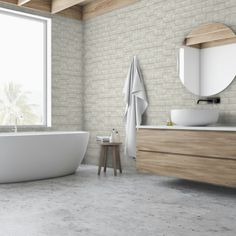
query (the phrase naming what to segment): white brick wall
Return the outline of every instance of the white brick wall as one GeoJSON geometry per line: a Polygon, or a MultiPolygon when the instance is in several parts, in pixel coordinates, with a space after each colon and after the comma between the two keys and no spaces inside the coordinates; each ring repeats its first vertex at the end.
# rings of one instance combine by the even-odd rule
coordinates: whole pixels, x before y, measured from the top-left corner
{"type": "Polygon", "coordinates": [[[53,129],[60,130],[81,130],[83,126],[83,105],[82,101],[83,81],[82,82],[83,74],[83,30],[82,23],[79,21],[55,16],[52,20],[52,123],[53,129]]]}
{"type": "MultiPolygon", "coordinates": [[[[99,155],[99,147],[95,141],[96,134],[109,134],[112,128],[118,128],[124,140],[124,127],[123,120],[124,106],[122,90],[131,60],[134,54],[139,57],[147,90],[149,102],[149,107],[144,120],[144,124],[165,124],[170,108],[195,107],[197,97],[188,92],[182,85],[178,78],[176,70],[176,52],[185,37],[192,29],[200,24],[208,22],[220,22],[226,24],[236,31],[236,0],[140,0],[140,2],[89,20],[83,24],[79,21],[57,16],[52,17],[52,122],[54,130],[77,130],[84,129],[90,131],[91,136],[85,162],[91,164],[97,164],[99,155]]],[[[236,80],[232,85],[220,94],[223,103],[218,106],[224,113],[220,120],[224,121],[235,122],[236,118],[236,80]]],[[[134,161],[123,159],[123,166],[134,167],[134,161]]],[[[1,6],[10,7],[5,4],[0,4],[1,6]]],[[[12,6],[13,10],[18,8],[12,6]]],[[[24,10],[28,12],[34,11],[24,10]]]]}
{"type": "MultiPolygon", "coordinates": [[[[175,108],[192,107],[196,106],[196,101],[197,97],[188,92],[182,85],[178,78],[176,68],[176,52],[186,35],[190,32],[192,28],[207,22],[220,22],[226,24],[236,31],[236,0],[230,0],[226,1],[218,0],[142,0],[135,4],[86,21],[84,25],[84,50],[85,54],[84,61],[84,80],[85,86],[84,125],[85,129],[91,131],[91,136],[88,150],[86,158],[86,163],[97,164],[99,153],[99,148],[95,141],[95,135],[109,134],[112,127],[117,128],[124,137],[124,126],[122,121],[124,109],[122,90],[131,60],[133,55],[138,55],[143,73],[148,95],[149,103],[149,107],[145,117],[145,123],[150,125],[165,124],[170,109],[175,108]]],[[[218,106],[224,113],[220,120],[236,122],[236,80],[230,87],[220,94],[223,103],[218,106]]],[[[133,161],[129,161],[126,163],[129,167],[134,165],[133,161]]]]}

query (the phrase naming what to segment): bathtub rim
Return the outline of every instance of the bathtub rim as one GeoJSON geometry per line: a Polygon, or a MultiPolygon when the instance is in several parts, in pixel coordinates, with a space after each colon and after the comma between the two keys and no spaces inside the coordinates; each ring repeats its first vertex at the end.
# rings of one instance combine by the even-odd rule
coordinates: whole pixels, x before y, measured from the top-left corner
{"type": "Polygon", "coordinates": [[[16,132],[18,133],[12,132],[4,132],[0,133],[0,137],[10,137],[33,136],[39,136],[60,135],[64,135],[81,134],[89,134],[89,132],[85,131],[31,131],[27,132],[16,132]]]}

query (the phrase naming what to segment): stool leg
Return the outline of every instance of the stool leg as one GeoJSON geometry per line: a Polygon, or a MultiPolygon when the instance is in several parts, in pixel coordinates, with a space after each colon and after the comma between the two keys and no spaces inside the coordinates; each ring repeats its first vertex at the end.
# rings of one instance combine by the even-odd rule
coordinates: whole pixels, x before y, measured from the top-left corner
{"type": "Polygon", "coordinates": [[[108,148],[107,147],[103,147],[105,148],[104,155],[104,172],[106,172],[107,162],[107,157],[108,153],[106,152],[108,152],[108,148]]]}
{"type": "Polygon", "coordinates": [[[98,175],[100,175],[102,165],[104,156],[104,152],[105,152],[104,146],[101,146],[101,150],[99,162],[98,175]]]}
{"type": "Polygon", "coordinates": [[[116,162],[116,150],[115,146],[112,146],[112,155],[113,161],[114,175],[117,176],[116,162]]]}
{"type": "Polygon", "coordinates": [[[122,173],[122,169],[120,155],[120,150],[118,145],[117,147],[117,156],[118,164],[120,172],[121,173],[122,173]]]}

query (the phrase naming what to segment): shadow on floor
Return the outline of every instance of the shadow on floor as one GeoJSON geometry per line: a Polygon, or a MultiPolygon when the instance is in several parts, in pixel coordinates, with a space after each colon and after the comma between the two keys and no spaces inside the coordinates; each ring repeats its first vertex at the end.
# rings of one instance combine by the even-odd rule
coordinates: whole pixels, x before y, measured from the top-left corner
{"type": "Polygon", "coordinates": [[[190,192],[188,191],[195,192],[203,192],[211,194],[218,195],[233,197],[236,197],[236,188],[232,188],[220,186],[205,183],[190,181],[191,180],[175,179],[174,180],[170,180],[162,182],[162,186],[173,188],[177,189],[184,192],[190,192]]]}

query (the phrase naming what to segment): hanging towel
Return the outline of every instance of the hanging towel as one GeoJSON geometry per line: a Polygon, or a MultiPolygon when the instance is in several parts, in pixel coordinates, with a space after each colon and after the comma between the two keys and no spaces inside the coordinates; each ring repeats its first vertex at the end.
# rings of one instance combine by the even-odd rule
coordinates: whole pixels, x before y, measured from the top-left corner
{"type": "Polygon", "coordinates": [[[136,126],[141,125],[142,120],[142,116],[148,106],[148,104],[142,76],[137,57],[135,55],[129,70],[128,74],[123,91],[125,98],[126,107],[125,112],[125,116],[124,116],[126,128],[126,134],[125,149],[127,157],[136,157],[136,126]]]}

